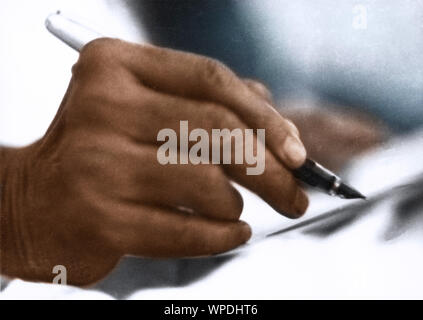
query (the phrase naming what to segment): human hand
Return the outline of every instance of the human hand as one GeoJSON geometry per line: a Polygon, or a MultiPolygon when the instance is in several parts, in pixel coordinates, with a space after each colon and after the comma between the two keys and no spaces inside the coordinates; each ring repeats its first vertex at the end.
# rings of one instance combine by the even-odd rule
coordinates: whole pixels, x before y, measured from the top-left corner
{"type": "Polygon", "coordinates": [[[247,241],[251,234],[249,226],[239,220],[243,204],[241,196],[231,184],[230,179],[254,191],[279,212],[291,218],[300,217],[308,206],[307,196],[292,176],[290,169],[299,167],[304,162],[306,154],[295,126],[277,113],[267,100],[220,63],[201,56],[150,46],[144,46],[111,39],[101,39],[88,44],[82,51],[78,63],[74,66],[72,80],[56,117],[44,137],[29,147],[18,149],[5,149],[0,163],[3,184],[1,236],[2,274],[29,280],[51,281],[53,267],[60,264],[66,266],[69,284],[84,285],[99,281],[113,268],[122,256],[127,254],[149,257],[180,257],[208,255],[227,251],[247,241]],[[187,120],[193,128],[213,129],[236,128],[266,129],[265,169],[262,175],[245,175],[246,164],[202,165],[185,164],[162,166],[157,161],[157,133],[164,128],[178,129],[181,120],[187,120]]]}

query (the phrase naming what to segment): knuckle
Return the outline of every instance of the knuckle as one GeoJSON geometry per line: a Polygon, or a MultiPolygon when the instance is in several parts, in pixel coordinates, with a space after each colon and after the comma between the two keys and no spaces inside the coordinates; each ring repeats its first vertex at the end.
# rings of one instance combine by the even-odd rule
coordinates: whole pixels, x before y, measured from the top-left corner
{"type": "Polygon", "coordinates": [[[81,51],[80,56],[84,58],[95,58],[97,59],[102,57],[106,57],[110,55],[110,53],[115,53],[115,50],[118,50],[122,41],[116,39],[108,38],[101,38],[92,41],[83,47],[81,51]]]}
{"type": "Polygon", "coordinates": [[[233,112],[222,106],[218,105],[210,105],[206,113],[208,119],[211,123],[211,127],[215,129],[234,128],[242,128],[242,123],[239,117],[233,112]]]}
{"type": "Polygon", "coordinates": [[[129,96],[130,98],[130,104],[135,106],[139,109],[143,110],[144,114],[142,115],[147,118],[151,116],[152,119],[157,118],[158,113],[161,109],[158,109],[162,101],[156,97],[156,93],[152,94],[150,90],[140,85],[137,89],[137,94],[133,96],[129,96]]]}
{"type": "Polygon", "coordinates": [[[80,60],[81,62],[80,58],[72,67],[71,71],[73,76],[76,76],[80,74],[81,72],[81,64],[80,60]]]}
{"type": "Polygon", "coordinates": [[[203,108],[204,116],[202,119],[204,128],[209,129],[221,128],[222,124],[222,120],[224,119],[224,115],[226,112],[225,108],[219,105],[211,103],[207,103],[203,108]]]}
{"type": "Polygon", "coordinates": [[[144,56],[147,58],[157,62],[159,64],[166,63],[172,55],[174,52],[169,49],[168,49],[150,44],[137,44],[136,46],[138,50],[139,55],[144,56]]]}
{"type": "Polygon", "coordinates": [[[250,79],[246,79],[245,82],[249,88],[264,98],[268,100],[272,100],[272,95],[269,89],[262,83],[258,81],[250,79]]]}
{"type": "Polygon", "coordinates": [[[229,85],[232,80],[234,76],[226,66],[220,62],[214,59],[209,58],[205,58],[202,60],[201,71],[201,80],[209,85],[216,86],[225,86],[229,85]]]}
{"type": "Polygon", "coordinates": [[[267,87],[262,83],[258,81],[254,80],[250,80],[251,84],[256,87],[256,88],[264,93],[268,93],[269,91],[267,87]]]}
{"type": "Polygon", "coordinates": [[[223,121],[227,127],[232,128],[241,128],[243,127],[242,122],[238,116],[238,115],[231,111],[228,111],[223,115],[224,117],[223,121]]]}
{"type": "Polygon", "coordinates": [[[80,55],[77,63],[73,66],[72,71],[75,76],[85,71],[91,72],[102,68],[106,65],[113,65],[121,55],[119,53],[121,49],[122,41],[120,40],[109,38],[100,38],[90,42],[81,49],[80,55]]]}

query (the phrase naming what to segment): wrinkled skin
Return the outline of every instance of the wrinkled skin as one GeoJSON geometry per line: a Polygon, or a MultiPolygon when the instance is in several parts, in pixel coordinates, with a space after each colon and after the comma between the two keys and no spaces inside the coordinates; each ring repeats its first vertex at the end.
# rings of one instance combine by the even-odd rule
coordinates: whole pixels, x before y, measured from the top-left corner
{"type": "Polygon", "coordinates": [[[36,281],[52,281],[54,265],[65,265],[69,284],[88,285],[101,279],[111,271],[121,257],[128,254],[149,257],[181,257],[211,255],[232,249],[248,241],[251,231],[247,224],[239,220],[243,204],[241,196],[229,181],[235,181],[256,193],[280,213],[291,218],[297,218],[305,213],[308,203],[307,197],[289,171],[305,162],[306,153],[295,126],[275,111],[260,84],[240,79],[226,67],[211,59],[191,54],[150,46],[143,46],[112,39],[101,39],[88,44],[82,51],[79,60],[73,69],[73,77],[56,117],[44,137],[28,147],[18,149],[0,148],[1,202],[1,274],[36,281]],[[245,165],[160,165],[157,160],[157,133],[164,128],[171,128],[178,132],[179,120],[188,120],[191,128],[203,128],[210,132],[212,128],[266,128],[266,165],[263,175],[247,176],[245,165]]]}

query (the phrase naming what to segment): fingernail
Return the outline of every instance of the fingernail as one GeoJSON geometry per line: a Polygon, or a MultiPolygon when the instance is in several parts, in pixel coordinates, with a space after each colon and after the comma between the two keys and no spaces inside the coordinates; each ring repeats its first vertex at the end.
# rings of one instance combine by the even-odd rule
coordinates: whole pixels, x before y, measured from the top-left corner
{"type": "Polygon", "coordinates": [[[299,167],[305,162],[306,158],[306,151],[303,145],[300,140],[296,137],[292,136],[288,136],[286,139],[284,146],[284,151],[287,157],[290,162],[290,164],[293,168],[297,168],[299,167]]]}

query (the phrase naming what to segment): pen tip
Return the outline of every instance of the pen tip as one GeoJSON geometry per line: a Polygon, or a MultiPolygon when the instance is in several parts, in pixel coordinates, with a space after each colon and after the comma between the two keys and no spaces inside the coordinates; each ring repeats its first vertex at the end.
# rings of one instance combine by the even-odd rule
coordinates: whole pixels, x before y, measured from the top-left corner
{"type": "Polygon", "coordinates": [[[361,193],[353,188],[343,183],[342,183],[339,188],[338,191],[338,195],[346,199],[366,199],[366,196],[365,196],[361,193]]]}

